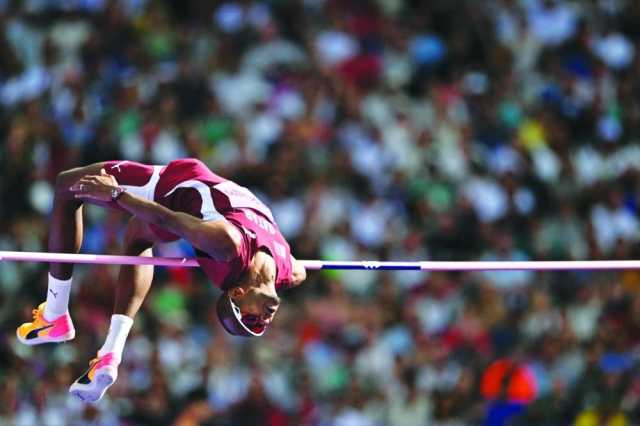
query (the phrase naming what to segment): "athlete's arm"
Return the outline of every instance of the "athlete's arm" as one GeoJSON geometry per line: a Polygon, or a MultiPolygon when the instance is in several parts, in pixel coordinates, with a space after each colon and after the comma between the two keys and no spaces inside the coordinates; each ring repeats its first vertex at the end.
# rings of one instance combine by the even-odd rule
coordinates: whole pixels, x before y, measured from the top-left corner
{"type": "Polygon", "coordinates": [[[187,240],[195,247],[207,253],[217,260],[231,260],[236,256],[241,237],[238,230],[227,222],[223,220],[205,221],[185,213],[173,211],[155,202],[138,197],[126,191],[117,200],[118,205],[145,222],[152,223],[187,240]]]}
{"type": "Polygon", "coordinates": [[[295,287],[300,285],[306,278],[306,270],[303,265],[292,256],[291,255],[293,273],[292,271],[293,280],[291,287],[295,287]]]}
{"type": "MultiPolygon", "coordinates": [[[[241,239],[239,232],[236,228],[224,220],[210,221],[205,221],[185,213],[173,211],[155,202],[134,195],[125,191],[117,200],[118,205],[145,222],[154,224],[189,241],[193,246],[205,252],[217,260],[232,260],[237,254],[241,239]]],[[[74,192],[76,197],[101,201],[111,201],[111,190],[118,187],[117,180],[102,169],[101,175],[83,177],[69,189],[74,192]]]]}

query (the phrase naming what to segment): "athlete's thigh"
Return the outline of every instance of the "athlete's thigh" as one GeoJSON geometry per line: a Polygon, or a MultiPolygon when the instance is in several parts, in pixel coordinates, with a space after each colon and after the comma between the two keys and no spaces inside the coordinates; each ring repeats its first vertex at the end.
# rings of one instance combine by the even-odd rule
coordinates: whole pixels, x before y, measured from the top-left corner
{"type": "Polygon", "coordinates": [[[149,198],[147,192],[154,189],[153,186],[158,177],[160,166],[153,166],[132,161],[124,160],[109,161],[94,163],[89,165],[66,170],[58,175],[58,186],[67,188],[75,183],[80,179],[89,175],[99,175],[102,168],[109,174],[115,177],[119,185],[128,187],[137,195],[149,198]],[[144,191],[138,195],[139,191],[144,191]]]}
{"type": "MultiPolygon", "coordinates": [[[[120,186],[124,187],[133,194],[148,200],[153,200],[155,186],[159,178],[159,174],[162,167],[149,165],[127,160],[115,160],[111,161],[101,162],[68,170],[60,174],[58,180],[58,189],[66,190],[80,179],[88,175],[99,175],[101,170],[104,169],[106,173],[112,175],[120,186]]],[[[120,210],[124,210],[114,202],[105,202],[93,200],[86,200],[87,202],[101,206],[120,210]]]]}
{"type": "Polygon", "coordinates": [[[149,224],[136,217],[132,217],[129,221],[126,229],[124,243],[125,251],[129,251],[134,248],[140,250],[152,247],[154,244],[164,242],[149,228],[149,224]]]}
{"type": "Polygon", "coordinates": [[[61,187],[66,190],[80,179],[88,175],[95,175],[100,174],[100,170],[105,167],[106,162],[99,162],[84,166],[78,167],[66,170],[62,172],[58,175],[57,184],[60,188],[61,187]]]}
{"type": "Polygon", "coordinates": [[[144,198],[153,199],[152,194],[146,194],[150,191],[152,192],[159,177],[159,172],[162,166],[155,166],[127,160],[115,160],[102,163],[103,167],[107,173],[115,177],[119,185],[124,186],[131,191],[144,198]]]}

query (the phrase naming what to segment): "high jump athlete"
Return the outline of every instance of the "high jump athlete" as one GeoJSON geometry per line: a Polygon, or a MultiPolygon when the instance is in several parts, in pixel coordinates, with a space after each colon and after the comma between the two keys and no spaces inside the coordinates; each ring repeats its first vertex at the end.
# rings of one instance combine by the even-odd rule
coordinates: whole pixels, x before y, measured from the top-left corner
{"type": "MultiPolygon", "coordinates": [[[[152,166],[130,161],[110,161],[64,171],[58,175],[52,212],[48,248],[50,252],[77,253],[81,247],[83,234],[82,205],[84,201],[123,210],[133,215],[128,224],[123,246],[124,255],[151,256],[154,243],[173,241],[183,237],[195,248],[198,262],[211,281],[223,291],[217,302],[218,319],[229,334],[245,336],[261,336],[272,321],[280,303],[277,291],[299,285],[306,277],[306,270],[291,255],[289,245],[281,234],[270,210],[247,189],[213,173],[201,161],[194,159],[180,159],[163,166],[152,166]]],[[[70,393],[85,401],[98,401],[117,378],[117,368],[121,361],[125,342],[136,315],[151,285],[153,274],[153,265],[122,265],[119,274],[114,310],[105,342],[89,365],[89,369],[70,386],[70,393]]],[[[21,325],[17,330],[17,338],[26,345],[68,341],[75,337],[75,330],[68,310],[73,264],[52,263],[49,270],[47,298],[33,313],[33,321],[21,325]]]]}

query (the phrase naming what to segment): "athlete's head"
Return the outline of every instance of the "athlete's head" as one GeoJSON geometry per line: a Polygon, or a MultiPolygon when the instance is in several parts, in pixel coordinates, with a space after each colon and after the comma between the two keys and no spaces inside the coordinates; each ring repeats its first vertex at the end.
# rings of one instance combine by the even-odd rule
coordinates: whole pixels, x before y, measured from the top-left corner
{"type": "Polygon", "coordinates": [[[272,321],[278,309],[280,301],[275,289],[275,263],[270,255],[259,251],[254,257],[250,267],[241,278],[236,286],[226,291],[219,297],[217,305],[217,312],[219,319],[225,330],[231,334],[248,337],[255,336],[261,336],[272,321]]]}

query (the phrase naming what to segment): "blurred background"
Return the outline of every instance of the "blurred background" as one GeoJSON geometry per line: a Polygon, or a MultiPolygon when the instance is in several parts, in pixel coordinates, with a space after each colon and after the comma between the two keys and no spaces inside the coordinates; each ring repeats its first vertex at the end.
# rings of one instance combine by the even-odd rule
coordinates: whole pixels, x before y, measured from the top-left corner
{"type": "MultiPolygon", "coordinates": [[[[125,159],[160,164],[185,155],[200,158],[214,171],[250,188],[270,205],[297,258],[407,260],[639,259],[640,183],[640,2],[633,0],[431,0],[244,0],[230,1],[164,0],[0,0],[0,250],[45,251],[53,180],[61,170],[102,160],[125,159]]],[[[101,403],[88,407],[68,398],[68,387],[84,370],[105,337],[112,306],[117,267],[76,267],[71,310],[79,335],[68,345],[27,347],[16,343],[15,329],[45,297],[46,264],[0,263],[0,425],[300,425],[305,426],[640,425],[640,275],[633,271],[614,273],[453,273],[311,272],[304,286],[286,293],[281,311],[266,337],[252,340],[228,337],[218,326],[213,303],[218,293],[198,270],[156,268],[155,284],[130,334],[118,380],[101,403]]],[[[118,253],[126,215],[87,207],[84,253],[118,253]]],[[[158,255],[191,255],[189,245],[179,243],[158,248],[158,255]]]]}

